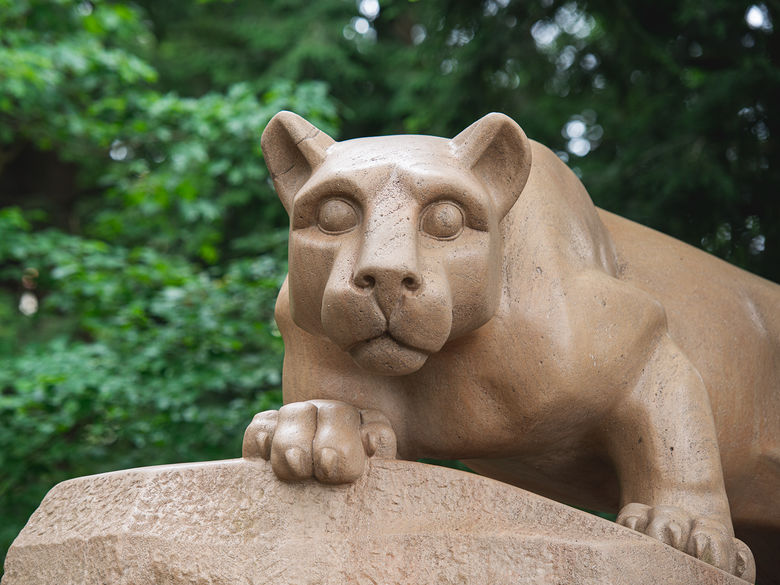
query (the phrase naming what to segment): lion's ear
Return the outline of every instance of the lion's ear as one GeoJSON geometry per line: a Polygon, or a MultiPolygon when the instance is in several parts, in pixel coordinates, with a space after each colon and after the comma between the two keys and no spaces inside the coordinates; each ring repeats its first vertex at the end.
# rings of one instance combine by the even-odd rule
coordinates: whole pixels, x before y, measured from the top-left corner
{"type": "Polygon", "coordinates": [[[281,111],[270,120],[261,137],[261,147],[278,195],[287,211],[291,211],[293,198],[317,167],[321,165],[325,157],[327,148],[335,142],[332,138],[298,115],[288,111],[281,111]]]}
{"type": "Polygon", "coordinates": [[[531,150],[530,143],[520,126],[506,115],[498,113],[490,113],[468,127],[451,140],[456,156],[467,165],[488,190],[494,198],[497,210],[502,218],[514,204],[526,184],[531,168],[531,150]]]}

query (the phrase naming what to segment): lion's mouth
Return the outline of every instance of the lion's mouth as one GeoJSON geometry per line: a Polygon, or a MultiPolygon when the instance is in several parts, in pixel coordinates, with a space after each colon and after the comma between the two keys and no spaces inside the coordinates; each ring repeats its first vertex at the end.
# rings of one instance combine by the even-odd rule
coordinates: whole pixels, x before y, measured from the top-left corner
{"type": "Polygon", "coordinates": [[[422,350],[409,345],[393,337],[388,331],[379,335],[353,344],[346,350],[359,366],[366,370],[385,375],[405,375],[418,370],[425,362],[430,354],[422,350]]]}
{"type": "Polygon", "coordinates": [[[419,351],[423,351],[414,347],[409,344],[399,340],[391,334],[388,330],[384,330],[383,332],[377,335],[354,342],[346,348],[346,351],[351,352],[362,344],[368,344],[385,339],[401,347],[419,351]]]}

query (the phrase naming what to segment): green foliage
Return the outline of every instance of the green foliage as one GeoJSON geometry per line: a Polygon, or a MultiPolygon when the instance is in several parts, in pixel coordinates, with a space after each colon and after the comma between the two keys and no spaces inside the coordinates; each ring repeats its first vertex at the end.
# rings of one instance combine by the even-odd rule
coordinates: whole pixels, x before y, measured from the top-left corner
{"type": "Polygon", "coordinates": [[[279,364],[282,348],[271,312],[284,267],[271,255],[235,260],[218,273],[147,247],[128,248],[48,230],[31,233],[17,208],[0,211],[0,280],[21,273],[41,301],[35,315],[6,314],[0,348],[7,357],[0,368],[0,466],[4,472],[0,486],[1,516],[14,522],[4,524],[2,536],[8,542],[48,487],[67,477],[118,468],[175,461],[212,459],[239,454],[242,431],[252,413],[281,403],[279,364]]]}
{"type": "Polygon", "coordinates": [[[272,320],[274,299],[285,270],[286,218],[271,188],[259,149],[259,135],[271,116],[281,109],[293,109],[336,137],[409,132],[453,135],[488,111],[504,111],[519,121],[529,136],[549,145],[580,174],[597,204],[657,228],[775,280],[780,280],[780,210],[776,196],[780,178],[780,43],[777,2],[655,2],[485,0],[481,2],[380,0],[378,4],[349,0],[200,0],[134,1],[0,0],[0,470],[0,548],[3,552],[48,488],[68,477],[139,465],[238,456],[242,431],[254,412],[280,404],[281,341],[272,320]]]}

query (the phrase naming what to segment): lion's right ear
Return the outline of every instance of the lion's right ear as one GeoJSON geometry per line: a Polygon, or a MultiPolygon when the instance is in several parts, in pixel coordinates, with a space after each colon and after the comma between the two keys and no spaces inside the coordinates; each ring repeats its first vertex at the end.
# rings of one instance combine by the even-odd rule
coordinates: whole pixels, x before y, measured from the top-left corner
{"type": "Polygon", "coordinates": [[[332,138],[298,115],[288,111],[281,111],[270,120],[261,137],[261,146],[270,174],[279,197],[289,214],[291,210],[293,198],[317,167],[321,165],[326,155],[327,148],[335,142],[332,138]]]}
{"type": "Polygon", "coordinates": [[[456,154],[475,174],[487,188],[494,200],[501,219],[514,204],[524,187],[530,174],[532,159],[531,146],[524,132],[516,122],[504,114],[490,113],[472,124],[451,140],[451,144],[456,154]]]}

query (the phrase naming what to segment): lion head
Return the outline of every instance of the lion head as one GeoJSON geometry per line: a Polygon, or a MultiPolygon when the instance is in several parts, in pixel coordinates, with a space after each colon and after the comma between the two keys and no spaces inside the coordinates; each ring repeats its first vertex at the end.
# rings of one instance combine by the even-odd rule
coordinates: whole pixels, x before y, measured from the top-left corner
{"type": "Polygon", "coordinates": [[[385,375],[404,375],[416,371],[447,342],[472,331],[491,320],[501,296],[502,244],[499,223],[515,202],[527,180],[531,165],[531,149],[525,134],[515,122],[500,113],[487,115],[450,140],[428,136],[386,136],[337,142],[294,113],[280,112],[270,121],[262,136],[263,152],[277,191],[290,217],[289,266],[289,301],[293,322],[309,333],[328,338],[366,370],[385,375]]]}

